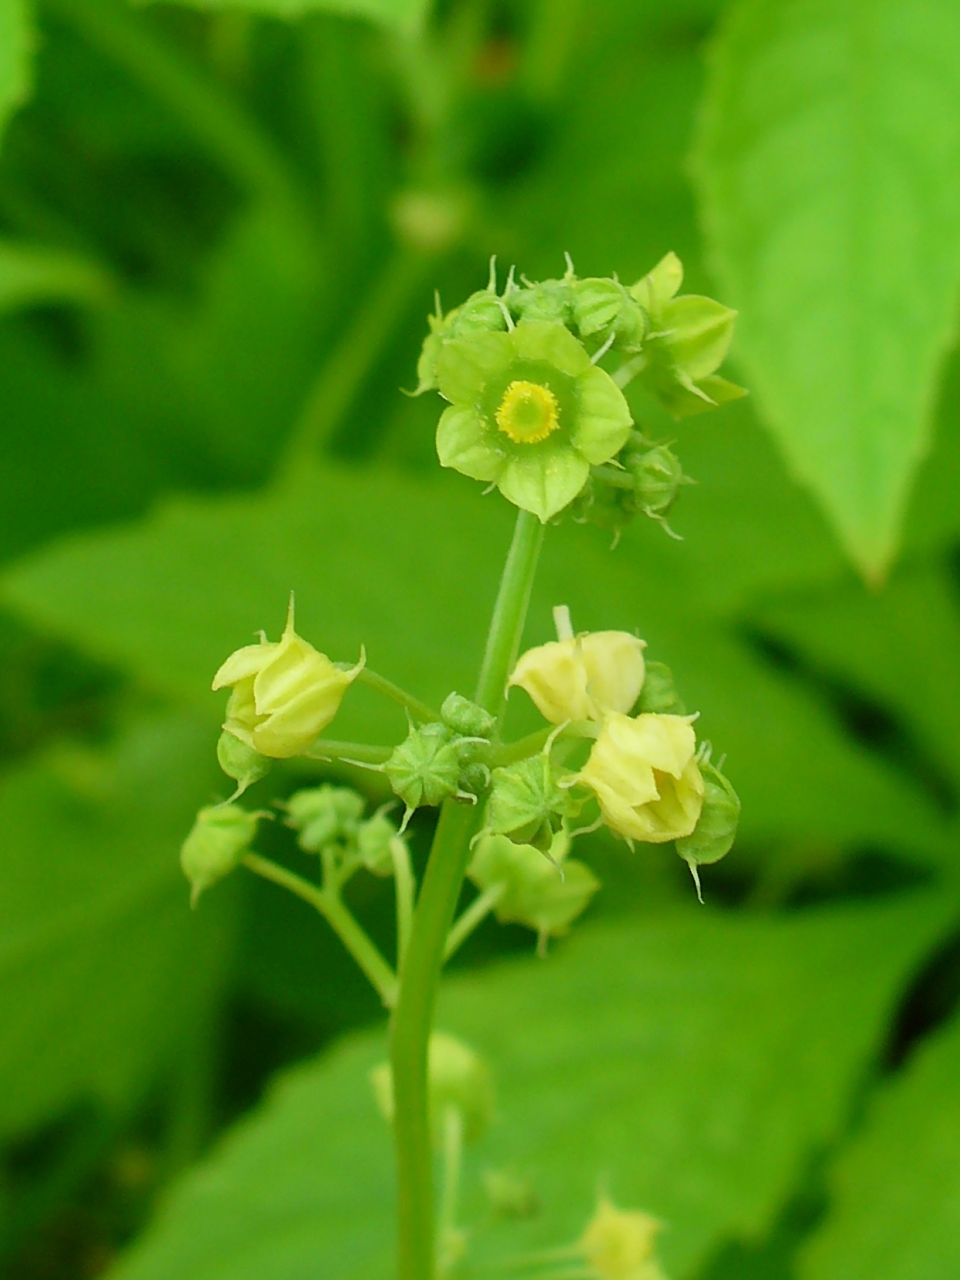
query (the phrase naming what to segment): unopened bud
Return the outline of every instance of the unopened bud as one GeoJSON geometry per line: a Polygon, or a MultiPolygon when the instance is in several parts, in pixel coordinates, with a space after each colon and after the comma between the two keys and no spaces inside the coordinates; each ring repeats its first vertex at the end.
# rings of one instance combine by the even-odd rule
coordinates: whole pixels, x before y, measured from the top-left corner
{"type": "Polygon", "coordinates": [[[686,717],[686,708],[677,692],[672,671],[667,665],[659,662],[647,662],[646,673],[637,708],[639,713],[650,713],[686,717]]]}
{"type": "MultiPolygon", "coordinates": [[[[486,1063],[472,1048],[459,1039],[438,1030],[430,1035],[428,1054],[428,1082],[431,1131],[435,1144],[442,1142],[446,1113],[451,1107],[458,1111],[462,1120],[464,1140],[470,1141],[479,1137],[489,1125],[494,1109],[494,1094],[492,1078],[486,1063]]],[[[392,1072],[389,1063],[382,1063],[369,1074],[377,1105],[389,1123],[393,1123],[394,1111],[392,1072]]]]}
{"type": "Polygon", "coordinates": [[[476,703],[454,691],[446,697],[441,707],[441,717],[445,725],[455,733],[463,736],[489,738],[494,729],[496,722],[495,717],[476,703]]]}
{"type": "Polygon", "coordinates": [[[402,839],[394,825],[384,813],[379,812],[360,825],[357,840],[358,855],[363,866],[375,875],[381,877],[388,877],[393,874],[394,864],[391,850],[393,841],[402,839]]]}
{"type": "Polygon", "coordinates": [[[303,850],[310,853],[320,853],[323,848],[336,841],[355,839],[365,803],[363,797],[353,789],[325,784],[319,787],[304,789],[293,794],[286,802],[289,824],[298,831],[298,843],[303,850]]]}
{"type": "Polygon", "coordinates": [[[502,835],[486,835],[478,842],[468,869],[469,878],[484,892],[498,887],[502,890],[493,909],[500,923],[514,922],[535,930],[543,937],[561,936],[584,910],[599,887],[599,881],[583,863],[566,857],[570,842],[566,831],[560,830],[554,836],[547,856],[533,845],[516,843],[502,835]]]}
{"type": "Polygon", "coordinates": [[[493,770],[490,793],[485,812],[484,832],[505,835],[520,843],[531,843],[543,848],[549,848],[557,824],[571,813],[572,804],[569,790],[560,788],[547,755],[541,754],[493,770]]]}
{"type": "Polygon", "coordinates": [[[663,1224],[650,1215],[640,1211],[619,1210],[608,1198],[602,1197],[577,1246],[596,1280],[666,1280],[656,1257],[656,1238],[663,1224]]]}
{"type": "Polygon", "coordinates": [[[550,279],[522,287],[516,286],[508,292],[506,299],[511,311],[519,317],[528,320],[558,321],[566,325],[572,324],[574,309],[574,294],[572,282],[567,279],[550,279]]]}
{"type": "Polygon", "coordinates": [[[224,729],[217,743],[217,756],[220,766],[225,774],[236,781],[238,785],[235,798],[242,794],[248,787],[266,775],[272,765],[272,761],[224,729]]]}
{"type": "Polygon", "coordinates": [[[618,350],[636,351],[641,348],[647,329],[647,317],[645,311],[618,281],[608,278],[590,278],[577,281],[575,287],[574,318],[582,337],[597,336],[605,338],[613,337],[618,350]]]}
{"type": "Polygon", "coordinates": [[[688,863],[699,893],[700,888],[697,867],[717,862],[728,853],[735,840],[741,808],[739,798],[727,778],[715,767],[707,761],[702,761],[700,767],[704,788],[703,804],[698,822],[692,833],[675,841],[676,852],[688,863]]]}
{"type": "Polygon", "coordinates": [[[673,506],[685,481],[681,463],[674,453],[665,445],[657,445],[642,451],[628,451],[623,460],[626,469],[633,479],[635,496],[640,509],[650,517],[664,518],[673,506]]]}
{"type": "Polygon", "coordinates": [[[443,724],[431,723],[411,730],[405,740],[395,748],[384,766],[384,772],[392,788],[410,811],[423,805],[436,806],[457,791],[460,775],[460,759],[458,749],[449,729],[443,724]]]}
{"type": "Polygon", "coordinates": [[[255,836],[259,814],[249,812],[234,803],[202,808],[198,813],[193,827],[180,849],[181,866],[191,885],[191,904],[195,907],[202,892],[235,869],[248,851],[255,836]]]}

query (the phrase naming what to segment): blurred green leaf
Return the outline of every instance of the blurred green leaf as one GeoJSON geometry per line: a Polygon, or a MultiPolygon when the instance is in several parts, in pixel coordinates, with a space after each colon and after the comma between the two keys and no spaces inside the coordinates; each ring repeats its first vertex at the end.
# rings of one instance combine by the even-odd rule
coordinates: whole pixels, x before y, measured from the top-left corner
{"type": "Polygon", "coordinates": [[[911,482],[930,441],[931,417],[942,358],[953,337],[960,264],[960,12],[950,0],[927,0],[906,6],[893,0],[745,0],[735,6],[714,48],[697,165],[710,244],[725,300],[741,308],[739,344],[748,382],[797,473],[819,496],[856,565],[871,579],[881,577],[895,552],[911,482]]]}
{"type": "Polygon", "coordinates": [[[109,280],[105,273],[95,265],[74,255],[38,246],[0,240],[0,312],[51,301],[92,302],[102,299],[109,288],[109,280]]]}
{"type": "MultiPolygon", "coordinates": [[[[813,1148],[835,1135],[868,1056],[876,1049],[901,982],[944,923],[944,908],[920,899],[893,907],[738,921],[694,910],[652,922],[625,921],[580,931],[545,964],[529,959],[450,981],[441,1000],[440,1025],[463,1037],[489,1059],[499,1088],[498,1122],[467,1161],[464,1217],[478,1264],[575,1239],[590,1215],[601,1184],[622,1204],[646,1208],[670,1224],[662,1245],[669,1274],[684,1280],[727,1233],[761,1234],[813,1148]],[[478,1187],[480,1168],[529,1169],[544,1210],[530,1222],[493,1224],[478,1187]]],[[[385,1051],[380,1033],[353,1038],[320,1062],[294,1072],[208,1163],[186,1182],[156,1226],[116,1274],[118,1280],[205,1280],[215,1272],[219,1280],[294,1280],[308,1273],[337,1275],[338,1280],[379,1280],[391,1273],[392,1201],[388,1133],[374,1106],[366,1073],[385,1051]]]]}
{"type": "MultiPolygon", "coordinates": [[[[392,473],[332,470],[303,473],[292,486],[252,497],[178,501],[141,526],[73,538],[14,567],[0,583],[0,596],[39,628],[69,638],[100,659],[114,663],[167,694],[218,710],[208,684],[225,655],[250,639],[259,626],[278,634],[290,589],[296,590],[298,629],[337,660],[352,660],[364,643],[371,666],[437,705],[451,688],[471,691],[510,528],[511,510],[457,477],[413,481],[392,473]]],[[[921,859],[925,845],[939,836],[938,813],[911,784],[849,742],[817,703],[756,659],[728,624],[705,618],[664,537],[642,558],[625,547],[611,554],[605,535],[570,524],[549,533],[527,631],[532,643],[550,639],[552,605],[567,602],[579,629],[639,628],[656,656],[672,664],[688,704],[703,712],[700,730],[731,756],[729,769],[744,802],[743,833],[753,839],[789,830],[801,838],[893,845],[921,859]]],[[[355,686],[336,720],[336,736],[396,742],[406,729],[400,710],[355,686]]]]}
{"type": "Polygon", "coordinates": [[[389,26],[407,30],[415,29],[422,20],[429,6],[430,0],[180,0],[180,3],[207,10],[247,10],[274,18],[295,19],[312,12],[323,11],[369,18],[389,26]]]}
{"type": "Polygon", "coordinates": [[[823,1225],[803,1251],[797,1274],[799,1280],[937,1280],[960,1273],[960,1042],[960,1023],[955,1024],[921,1047],[908,1067],[888,1084],[876,1100],[860,1133],[842,1152],[831,1177],[831,1209],[823,1225]]]}
{"type": "Polygon", "coordinates": [[[881,593],[860,588],[804,593],[756,611],[761,626],[795,646],[822,669],[896,713],[921,747],[960,792],[960,615],[960,586],[946,564],[939,562],[902,568],[881,593]]]}
{"type": "Polygon", "coordinates": [[[13,111],[23,103],[30,91],[32,80],[30,63],[34,42],[30,8],[27,0],[0,0],[0,135],[13,111]]]}
{"type": "Polygon", "coordinates": [[[178,859],[178,847],[198,805],[210,799],[214,780],[202,721],[183,716],[140,723],[108,754],[62,744],[44,759],[8,775],[0,785],[2,894],[0,903],[0,1132],[22,1131],[75,1101],[92,1098],[116,1105],[129,1104],[184,1050],[187,1038],[201,1032],[222,977],[231,912],[228,892],[197,915],[192,914],[178,859]]]}

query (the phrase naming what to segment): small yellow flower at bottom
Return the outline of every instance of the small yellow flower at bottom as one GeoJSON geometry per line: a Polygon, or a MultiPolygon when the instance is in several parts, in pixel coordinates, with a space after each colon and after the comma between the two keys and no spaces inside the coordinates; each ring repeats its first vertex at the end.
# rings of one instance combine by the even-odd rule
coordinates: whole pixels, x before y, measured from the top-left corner
{"type": "Polygon", "coordinates": [[[292,598],[286,626],[280,641],[246,646],[234,652],[217,671],[212,688],[232,687],[223,729],[263,756],[282,759],[296,756],[307,749],[335,716],[345,692],[365,664],[364,656],[353,668],[343,670],[295,633],[292,598]]]}
{"type": "Polygon", "coordinates": [[[633,718],[620,714],[609,715],[577,780],[595,792],[605,824],[618,835],[644,842],[663,843],[690,835],[696,827],[703,806],[704,782],[695,758],[696,740],[690,717],[645,712],[633,718]]]}
{"type": "Polygon", "coordinates": [[[655,1239],[662,1226],[658,1220],[641,1211],[618,1209],[607,1197],[601,1197],[596,1211],[578,1242],[578,1250],[584,1257],[593,1275],[599,1280],[667,1280],[655,1255],[655,1239]]]}

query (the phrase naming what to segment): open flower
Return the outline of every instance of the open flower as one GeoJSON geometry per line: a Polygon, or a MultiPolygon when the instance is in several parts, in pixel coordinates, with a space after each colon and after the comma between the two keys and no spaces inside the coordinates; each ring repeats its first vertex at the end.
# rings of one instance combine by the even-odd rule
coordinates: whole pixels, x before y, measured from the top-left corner
{"type": "Polygon", "coordinates": [[[609,461],[626,443],[633,423],[624,395],[606,372],[592,364],[584,346],[558,321],[522,320],[509,332],[479,332],[445,343],[437,359],[436,374],[440,393],[450,402],[437,427],[437,448],[441,464],[478,480],[493,482],[509,501],[547,521],[580,494],[592,466],[609,461]]]}
{"type": "Polygon", "coordinates": [[[704,784],[695,756],[696,742],[691,717],[645,713],[632,718],[622,714],[609,715],[577,780],[594,790],[606,826],[624,837],[650,843],[662,843],[690,835],[695,828],[703,806],[704,784]]]}
{"type": "Polygon", "coordinates": [[[600,1280],[666,1280],[656,1257],[655,1240],[663,1225],[656,1219],[642,1211],[618,1209],[607,1197],[601,1197],[596,1211],[576,1247],[586,1260],[590,1274],[600,1280]]]}
{"type": "Polygon", "coordinates": [[[363,667],[364,658],[353,668],[343,670],[295,633],[292,599],[286,626],[279,643],[266,641],[238,649],[224,662],[214,677],[213,690],[232,686],[223,729],[265,757],[288,758],[304,752],[336,715],[344,693],[363,667]]]}

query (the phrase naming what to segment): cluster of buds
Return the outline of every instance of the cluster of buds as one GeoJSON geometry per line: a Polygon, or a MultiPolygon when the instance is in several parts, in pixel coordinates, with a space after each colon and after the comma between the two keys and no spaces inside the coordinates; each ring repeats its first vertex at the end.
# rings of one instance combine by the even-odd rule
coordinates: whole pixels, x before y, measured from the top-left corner
{"type": "Polygon", "coordinates": [[[746,393],[716,374],[732,341],[735,312],[704,296],[678,295],[683,269],[675,254],[668,254],[649,274],[629,288],[613,278],[578,278],[570,261],[562,279],[516,282],[512,270],[501,293],[492,267],[489,284],[445,316],[438,305],[418,363],[418,393],[436,389],[448,403],[437,427],[437,447],[441,464],[496,487],[513,503],[547,521],[581,497],[579,517],[611,521],[616,529],[639,510],[663,519],[683,482],[682,470],[666,446],[653,446],[637,433],[622,388],[637,377],[676,418],[699,412],[746,393]],[[599,365],[607,355],[620,362],[610,373],[599,365]]]}
{"type": "Polygon", "coordinates": [[[286,824],[296,831],[298,844],[303,851],[321,857],[328,874],[341,884],[361,867],[379,877],[388,877],[394,874],[398,857],[407,857],[402,835],[382,807],[368,818],[364,818],[365,800],[353,788],[325,785],[296,791],[283,805],[287,813],[286,824]]]}
{"type": "Polygon", "coordinates": [[[687,715],[677,695],[669,668],[645,662],[643,642],[626,632],[611,631],[574,636],[566,608],[555,610],[559,640],[532,649],[520,657],[509,683],[524,689],[547,720],[562,729],[575,724],[593,741],[587,759],[578,771],[564,770],[553,762],[549,743],[540,757],[495,771],[483,834],[497,834],[545,847],[591,799],[598,806],[600,823],[626,840],[657,844],[673,842],[679,855],[688,863],[699,891],[698,866],[720,860],[732,845],[739,816],[739,801],[727,778],[709,761],[709,747],[697,744],[693,715],[687,715]]]}

